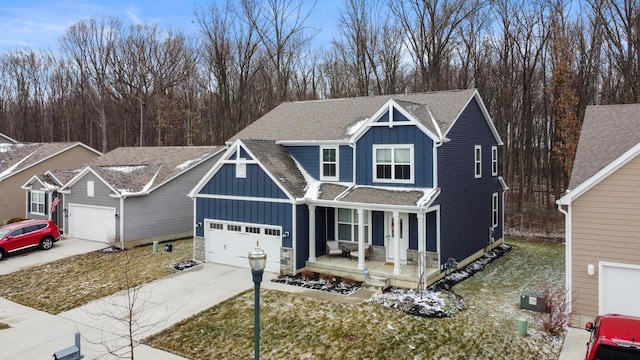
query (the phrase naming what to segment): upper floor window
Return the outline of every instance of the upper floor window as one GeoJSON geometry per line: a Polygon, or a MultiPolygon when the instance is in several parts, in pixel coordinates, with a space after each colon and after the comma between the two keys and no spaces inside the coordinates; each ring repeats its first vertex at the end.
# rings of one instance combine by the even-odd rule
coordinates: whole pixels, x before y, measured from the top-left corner
{"type": "Polygon", "coordinates": [[[37,191],[35,190],[31,192],[30,208],[30,212],[36,214],[44,215],[45,213],[45,195],[43,191],[37,191]]]}
{"type": "Polygon", "coordinates": [[[332,180],[336,181],[339,179],[338,168],[338,147],[320,147],[321,154],[320,175],[320,180],[332,180]]]}
{"type": "Polygon", "coordinates": [[[497,146],[492,146],[491,150],[492,158],[492,176],[497,176],[498,174],[498,151],[497,146]]]}
{"type": "Polygon", "coordinates": [[[475,178],[479,178],[482,177],[482,155],[481,146],[477,144],[474,148],[474,170],[475,178]]]}
{"type": "Polygon", "coordinates": [[[376,145],[373,147],[374,153],[374,181],[383,182],[398,182],[409,183],[413,182],[414,166],[414,158],[413,145],[376,145]]]}

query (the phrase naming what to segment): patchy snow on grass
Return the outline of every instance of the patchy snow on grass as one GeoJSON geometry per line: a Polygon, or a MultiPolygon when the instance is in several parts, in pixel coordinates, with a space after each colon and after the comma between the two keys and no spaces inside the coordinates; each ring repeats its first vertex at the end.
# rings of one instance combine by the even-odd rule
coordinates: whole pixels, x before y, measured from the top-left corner
{"type": "Polygon", "coordinates": [[[311,279],[306,279],[300,274],[293,276],[285,275],[271,280],[272,282],[283,283],[289,285],[297,286],[317,290],[346,295],[352,294],[361,288],[361,283],[356,281],[343,281],[343,278],[335,277],[324,279],[325,278],[311,279]]]}
{"type": "Polygon", "coordinates": [[[438,318],[449,317],[459,311],[465,310],[466,306],[462,300],[454,294],[446,291],[434,291],[426,290],[418,291],[411,289],[394,288],[389,289],[383,293],[374,294],[369,300],[369,302],[390,308],[399,310],[407,314],[425,317],[438,318]]]}

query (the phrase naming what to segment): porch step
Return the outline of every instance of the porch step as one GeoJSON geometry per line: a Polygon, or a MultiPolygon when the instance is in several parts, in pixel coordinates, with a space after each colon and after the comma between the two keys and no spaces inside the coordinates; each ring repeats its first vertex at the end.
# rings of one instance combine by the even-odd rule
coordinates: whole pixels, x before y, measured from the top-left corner
{"type": "Polygon", "coordinates": [[[376,292],[381,292],[388,288],[390,282],[388,278],[379,277],[375,276],[370,276],[366,278],[363,284],[363,288],[369,290],[376,292]]]}

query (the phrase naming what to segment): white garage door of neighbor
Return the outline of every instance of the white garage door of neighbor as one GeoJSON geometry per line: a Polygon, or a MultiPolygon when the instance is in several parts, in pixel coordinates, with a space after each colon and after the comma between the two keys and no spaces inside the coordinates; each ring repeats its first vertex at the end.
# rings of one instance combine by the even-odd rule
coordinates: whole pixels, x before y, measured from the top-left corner
{"type": "Polygon", "coordinates": [[[632,265],[609,263],[600,263],[599,294],[601,314],[612,313],[616,313],[635,316],[640,316],[640,265],[632,265]]]}
{"type": "Polygon", "coordinates": [[[103,242],[109,242],[115,235],[116,225],[115,208],[99,207],[73,204],[69,204],[69,236],[77,238],[103,242]]]}
{"type": "Polygon", "coordinates": [[[256,246],[256,241],[259,241],[259,246],[267,255],[266,271],[275,272],[280,272],[280,249],[282,240],[280,228],[272,227],[266,227],[260,224],[241,224],[207,220],[205,224],[206,260],[212,262],[248,268],[248,253],[254,250],[256,246]]]}

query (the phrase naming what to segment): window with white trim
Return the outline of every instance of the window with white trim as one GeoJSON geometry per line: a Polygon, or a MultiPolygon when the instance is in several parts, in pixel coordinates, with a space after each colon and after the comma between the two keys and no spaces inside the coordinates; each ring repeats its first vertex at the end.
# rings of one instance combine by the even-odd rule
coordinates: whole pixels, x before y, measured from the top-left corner
{"type": "Polygon", "coordinates": [[[482,156],[481,145],[476,145],[474,148],[474,172],[475,178],[481,178],[482,176],[482,156]]]}
{"type": "Polygon", "coordinates": [[[42,191],[33,190],[31,193],[30,206],[30,212],[36,214],[44,215],[45,213],[45,193],[42,191]]]}
{"type": "Polygon", "coordinates": [[[492,158],[492,176],[497,176],[498,174],[498,150],[497,146],[492,146],[491,150],[492,158]]]}
{"type": "Polygon", "coordinates": [[[374,181],[381,182],[388,182],[409,183],[413,183],[414,167],[414,153],[413,145],[373,145],[374,174],[373,175],[374,181]]]}
{"type": "Polygon", "coordinates": [[[279,229],[265,228],[264,231],[265,235],[280,236],[280,231],[279,229]]]}
{"type": "Polygon", "coordinates": [[[336,181],[339,179],[338,168],[338,161],[339,149],[337,146],[333,147],[320,146],[320,179],[323,180],[336,181]]]}
{"type": "MultiPolygon", "coordinates": [[[[356,209],[348,209],[338,208],[337,225],[337,240],[346,241],[358,242],[358,213],[356,209]]],[[[369,244],[369,211],[364,211],[363,218],[364,216],[364,242],[369,244]]]]}
{"type": "Polygon", "coordinates": [[[219,223],[210,223],[209,225],[210,229],[223,230],[223,224],[219,223]]]}
{"type": "Polygon", "coordinates": [[[249,233],[260,234],[260,228],[258,227],[246,226],[245,231],[245,232],[249,233]]]}
{"type": "Polygon", "coordinates": [[[240,225],[237,225],[227,224],[227,231],[230,231],[241,232],[242,228],[240,225]]]}
{"type": "Polygon", "coordinates": [[[498,225],[498,219],[499,213],[498,208],[499,210],[498,201],[498,193],[493,193],[492,196],[492,226],[495,227],[498,225]]]}

